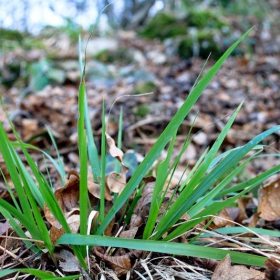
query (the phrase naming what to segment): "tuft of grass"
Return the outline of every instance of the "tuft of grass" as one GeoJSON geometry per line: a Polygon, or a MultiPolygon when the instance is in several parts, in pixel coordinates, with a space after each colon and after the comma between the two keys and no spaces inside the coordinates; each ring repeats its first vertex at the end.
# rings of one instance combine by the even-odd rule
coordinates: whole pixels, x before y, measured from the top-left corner
{"type": "MultiPolygon", "coordinates": [[[[4,178],[14,203],[13,205],[0,198],[0,211],[4,217],[10,221],[11,225],[19,237],[35,252],[39,255],[43,253],[43,248],[47,250],[57,266],[54,251],[56,246],[62,244],[70,244],[83,269],[87,269],[85,259],[88,246],[107,246],[157,252],[163,253],[221,260],[229,253],[233,262],[256,266],[264,266],[267,255],[260,256],[253,254],[229,251],[215,248],[206,247],[196,244],[196,238],[190,239],[190,244],[183,244],[171,241],[178,237],[228,206],[258,186],[265,180],[274,174],[280,171],[280,165],[274,167],[253,178],[228,188],[229,183],[243,170],[245,166],[261,152],[263,148],[259,143],[273,133],[280,129],[280,126],[276,126],[258,135],[245,145],[231,150],[219,156],[217,154],[221,145],[241,108],[242,102],[237,108],[211,148],[207,148],[193,169],[181,183],[177,190],[178,196],[173,195],[163,214],[160,210],[166,194],[168,185],[183,153],[191,141],[188,136],[179,155],[172,163],[172,156],[178,128],[192,108],[195,103],[233,50],[250,33],[250,29],[234,43],[216,63],[196,84],[189,96],[175,115],[145,158],[136,170],[120,194],[114,196],[112,206],[106,214],[105,207],[106,161],[106,141],[105,102],[102,108],[101,165],[91,128],[86,99],[85,71],[80,58],[80,67],[82,75],[79,91],[78,144],[80,160],[80,190],[79,194],[80,210],[80,234],[72,233],[53,193],[52,187],[44,177],[29,153],[28,149],[38,149],[30,145],[23,143],[11,122],[11,126],[18,141],[12,143],[8,138],[2,124],[0,124],[0,150],[13,183],[17,197],[15,197],[5,177],[4,178]],[[156,179],[151,201],[150,212],[144,230],[142,239],[127,239],[104,236],[105,230],[121,208],[126,209],[126,213],[121,220],[128,223],[137,202],[141,197],[142,191],[145,186],[142,181],[169,142],[167,158],[158,165],[156,179]],[[88,163],[90,164],[94,179],[100,186],[100,201],[98,206],[99,216],[92,233],[88,235],[90,206],[87,187],[88,177],[88,163]],[[51,240],[48,228],[41,213],[46,205],[65,231],[64,235],[59,238],[54,245],[51,240]],[[19,153],[23,154],[30,170],[31,174],[21,159],[19,153]],[[187,213],[190,218],[186,221],[181,221],[182,216],[187,213]],[[128,207],[128,200],[134,195],[133,203],[128,207]],[[26,229],[33,239],[31,241],[26,234],[26,229]],[[225,195],[229,198],[222,199],[225,195]]],[[[0,278],[16,271],[28,273],[43,279],[55,279],[59,277],[32,269],[12,269],[0,271],[0,278]]],[[[62,162],[58,153],[58,162],[44,153],[53,163],[63,178],[62,162]]],[[[225,232],[244,232],[244,228],[237,229],[225,232]]],[[[74,279],[79,276],[68,276],[64,279],[74,279]]],[[[265,233],[273,236],[274,232],[265,230],[265,233]]],[[[117,147],[121,147],[121,132],[117,147]]],[[[119,125],[121,130],[122,123],[120,118],[119,125]]],[[[263,230],[257,230],[261,234],[263,230]]]]}

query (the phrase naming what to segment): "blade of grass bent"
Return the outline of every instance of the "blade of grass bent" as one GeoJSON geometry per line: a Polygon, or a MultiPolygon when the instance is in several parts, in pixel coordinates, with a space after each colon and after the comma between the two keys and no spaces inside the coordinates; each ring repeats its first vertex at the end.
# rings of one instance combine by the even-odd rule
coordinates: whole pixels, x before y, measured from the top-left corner
{"type": "Polygon", "coordinates": [[[241,148],[238,152],[231,153],[226,157],[205,177],[204,177],[199,185],[192,194],[187,200],[181,198],[181,196],[177,199],[172,208],[172,211],[170,210],[161,222],[163,224],[161,228],[157,227],[158,231],[154,238],[158,238],[161,236],[181,218],[188,210],[206,191],[218,181],[220,177],[231,169],[235,165],[250,151],[260,142],[268,136],[273,133],[280,129],[280,125],[268,130],[258,135],[241,148]]]}
{"type": "Polygon", "coordinates": [[[53,145],[55,149],[57,157],[57,160],[58,162],[56,166],[60,168],[56,169],[58,170],[61,178],[62,184],[65,185],[66,183],[66,175],[63,162],[61,157],[57,146],[54,138],[50,128],[47,124],[46,126],[45,126],[51,139],[53,145]]]}
{"type": "MultiPolygon", "coordinates": [[[[226,185],[230,183],[233,179],[240,171],[244,169],[248,162],[252,160],[256,155],[257,153],[250,157],[243,163],[235,169],[224,179],[208,193],[198,202],[192,207],[188,210],[188,215],[191,217],[195,216],[199,211],[211,203],[215,203],[213,200],[221,191],[226,185]]],[[[260,150],[259,153],[261,152],[260,150]]]]}
{"type": "Polygon", "coordinates": [[[97,234],[102,234],[120,208],[124,205],[127,200],[138,185],[151,167],[152,165],[173,135],[174,131],[176,131],[189,112],[204,90],[213,78],[227,58],[235,48],[248,34],[252,30],[250,29],[233,44],[205,75],[200,81],[177,112],[165,129],[154,146],[151,149],[129,181],[123,191],[117,199],[111,209],[110,209],[103,222],[97,230],[97,234]]]}
{"type": "Polygon", "coordinates": [[[206,219],[210,215],[214,215],[231,204],[235,202],[238,198],[251,191],[265,180],[274,174],[280,171],[280,165],[278,165],[273,168],[249,180],[239,184],[239,191],[242,191],[238,195],[231,197],[224,201],[217,201],[206,208],[199,213],[194,216],[191,220],[179,226],[174,230],[166,237],[164,238],[165,242],[173,239],[176,238],[206,219]]]}
{"type": "Polygon", "coordinates": [[[264,266],[264,263],[267,258],[250,254],[244,253],[235,252],[214,248],[189,244],[176,243],[159,241],[143,240],[132,239],[126,238],[119,238],[103,236],[89,235],[85,236],[77,234],[66,234],[59,238],[56,244],[73,244],[78,245],[101,246],[106,246],[139,250],[143,251],[148,251],[171,254],[214,259],[220,260],[224,258],[229,253],[233,262],[251,265],[264,266]]]}
{"type": "Polygon", "coordinates": [[[21,208],[23,212],[28,217],[32,220],[32,216],[29,210],[30,209],[30,205],[28,200],[23,189],[21,180],[18,173],[14,158],[14,149],[9,145],[9,141],[7,136],[1,123],[0,124],[0,150],[2,154],[4,160],[10,176],[14,185],[16,191],[18,195],[21,208]]]}
{"type": "Polygon", "coordinates": [[[218,137],[201,164],[198,168],[196,172],[188,183],[188,186],[184,188],[184,189],[180,195],[167,213],[160,222],[157,228],[157,234],[152,238],[155,239],[160,238],[164,231],[165,231],[177,222],[177,221],[183,214],[181,214],[184,210],[184,214],[192,205],[193,204],[187,202],[195,196],[197,186],[203,177],[209,166],[213,160],[227,134],[235,119],[243,103],[241,103],[238,107],[234,113],[230,118],[223,130],[218,137]]]}

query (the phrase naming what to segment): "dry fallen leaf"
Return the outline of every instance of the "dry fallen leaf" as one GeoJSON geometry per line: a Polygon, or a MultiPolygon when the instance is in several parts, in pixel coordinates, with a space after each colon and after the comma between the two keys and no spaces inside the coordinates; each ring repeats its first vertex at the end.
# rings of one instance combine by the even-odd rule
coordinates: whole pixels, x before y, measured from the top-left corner
{"type": "MultiPolygon", "coordinates": [[[[88,191],[95,197],[100,199],[100,184],[94,182],[88,181],[88,191]]],[[[105,199],[109,201],[112,201],[112,197],[108,188],[106,184],[105,187],[105,199]]]]}
{"type": "MultiPolygon", "coordinates": [[[[71,230],[71,232],[76,233],[79,231],[80,223],[80,218],[79,195],[80,190],[79,185],[80,183],[79,178],[79,174],[71,170],[70,174],[69,179],[64,187],[57,189],[54,194],[61,209],[64,215],[71,230]]],[[[47,220],[52,226],[50,232],[52,242],[55,242],[64,232],[60,224],[51,212],[47,205],[44,205],[44,210],[45,216],[47,220]]],[[[100,185],[91,181],[88,181],[88,188],[90,201],[93,208],[98,204],[97,198],[100,198],[100,185]]],[[[105,190],[105,196],[106,202],[113,200],[107,187],[105,190]]]]}
{"type": "Polygon", "coordinates": [[[109,152],[110,154],[121,162],[122,162],[123,157],[124,153],[118,148],[116,147],[115,142],[106,132],[106,137],[109,148],[109,152]]]}
{"type": "Polygon", "coordinates": [[[266,185],[263,187],[259,189],[259,199],[258,212],[260,213],[260,217],[268,221],[274,221],[280,219],[280,176],[266,185]]]}
{"type": "Polygon", "coordinates": [[[101,253],[102,248],[98,247],[94,247],[94,253],[101,259],[108,263],[112,268],[117,275],[118,277],[124,275],[130,270],[132,266],[131,261],[131,253],[128,253],[124,255],[120,256],[111,256],[101,253]]]}
{"type": "Polygon", "coordinates": [[[228,254],[217,266],[211,278],[211,280],[252,280],[252,279],[256,280],[260,280],[265,279],[263,273],[253,269],[249,269],[246,267],[242,265],[236,265],[232,266],[231,263],[230,255],[228,254]]]}
{"type": "Polygon", "coordinates": [[[228,213],[226,209],[224,209],[217,215],[219,216],[215,217],[211,225],[214,228],[220,228],[233,225],[231,221],[233,221],[231,217],[228,213]]]}
{"type": "Polygon", "coordinates": [[[70,251],[64,249],[60,251],[59,256],[58,254],[59,259],[63,259],[64,261],[59,260],[59,267],[65,272],[80,272],[80,267],[79,262],[77,259],[70,251]]]}
{"type": "Polygon", "coordinates": [[[10,224],[8,218],[4,223],[0,223],[0,235],[5,234],[3,233],[7,232],[10,227],[10,224]]]}
{"type": "Polygon", "coordinates": [[[122,173],[121,174],[116,172],[111,172],[106,178],[106,185],[112,192],[120,194],[122,192],[126,185],[126,171],[122,173]]]}
{"type": "Polygon", "coordinates": [[[265,279],[270,280],[275,280],[280,279],[280,264],[276,259],[272,258],[265,261],[265,279]]]}

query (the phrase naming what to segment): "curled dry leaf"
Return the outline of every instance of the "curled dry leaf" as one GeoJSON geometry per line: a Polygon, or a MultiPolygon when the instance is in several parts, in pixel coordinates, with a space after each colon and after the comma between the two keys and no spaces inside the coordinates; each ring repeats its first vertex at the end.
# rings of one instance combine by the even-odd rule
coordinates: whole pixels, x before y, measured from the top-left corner
{"type": "Polygon", "coordinates": [[[131,268],[132,267],[131,260],[131,253],[128,253],[122,256],[111,256],[104,254],[101,252],[102,248],[98,247],[94,247],[94,253],[102,260],[103,260],[109,264],[117,275],[119,277],[126,274],[131,268]]]}
{"type": "Polygon", "coordinates": [[[115,158],[121,163],[122,169],[120,174],[116,172],[111,172],[106,178],[106,187],[108,187],[112,192],[120,194],[123,190],[126,185],[126,173],[127,173],[129,169],[128,167],[124,165],[123,160],[124,153],[118,148],[116,147],[115,142],[106,132],[106,137],[109,148],[109,151],[111,155],[115,158]]]}
{"type": "Polygon", "coordinates": [[[242,265],[233,265],[232,267],[231,262],[230,255],[228,254],[217,266],[212,276],[211,280],[252,280],[252,279],[256,280],[260,280],[265,279],[264,277],[264,273],[261,272],[253,269],[249,269],[246,267],[242,265]]]}
{"type": "Polygon", "coordinates": [[[121,231],[120,238],[127,238],[134,239],[138,230],[138,227],[135,227],[131,228],[128,230],[126,230],[122,232],[121,231]]]}
{"type": "Polygon", "coordinates": [[[123,157],[124,153],[118,148],[116,147],[114,139],[112,138],[106,133],[107,145],[108,143],[109,148],[109,152],[110,154],[121,162],[122,162],[123,157]]]}
{"type": "MultiPolygon", "coordinates": [[[[93,182],[89,181],[88,184],[88,191],[95,197],[100,199],[100,184],[93,182]]],[[[105,187],[105,199],[109,201],[112,201],[112,197],[108,188],[106,184],[105,187]]]]}
{"type": "Polygon", "coordinates": [[[233,221],[230,215],[228,214],[226,209],[223,209],[219,214],[213,221],[211,226],[214,228],[221,228],[227,226],[231,226],[232,224],[231,220],[232,221],[233,221]]]}
{"type": "Polygon", "coordinates": [[[274,221],[280,219],[280,176],[278,176],[278,178],[272,181],[263,187],[259,189],[259,199],[258,212],[260,213],[260,217],[268,221],[274,221]]]}
{"type": "Polygon", "coordinates": [[[125,172],[120,174],[116,172],[111,172],[106,178],[106,187],[109,188],[112,192],[120,194],[122,192],[126,185],[126,173],[128,171],[125,171],[125,172]]]}

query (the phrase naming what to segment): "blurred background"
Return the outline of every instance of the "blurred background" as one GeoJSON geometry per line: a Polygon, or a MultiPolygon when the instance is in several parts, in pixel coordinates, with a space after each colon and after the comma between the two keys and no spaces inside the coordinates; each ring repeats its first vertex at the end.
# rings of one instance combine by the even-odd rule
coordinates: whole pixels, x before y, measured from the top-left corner
{"type": "Polygon", "coordinates": [[[269,12],[272,12],[277,5],[277,0],[262,1],[258,0],[200,0],[196,1],[192,0],[128,0],[124,1],[120,0],[111,1],[105,0],[63,0],[59,1],[51,0],[46,1],[38,0],[1,0],[0,7],[0,27],[20,30],[33,33],[37,33],[44,27],[48,25],[55,26],[61,26],[66,24],[73,23],[80,25],[86,29],[96,22],[97,16],[103,9],[102,21],[108,23],[111,27],[129,29],[134,29],[144,25],[147,20],[157,12],[162,10],[170,12],[175,12],[182,17],[190,10],[195,9],[212,9],[218,14],[233,14],[244,17],[243,19],[247,21],[246,16],[256,17],[258,20],[269,21],[269,12]]]}

